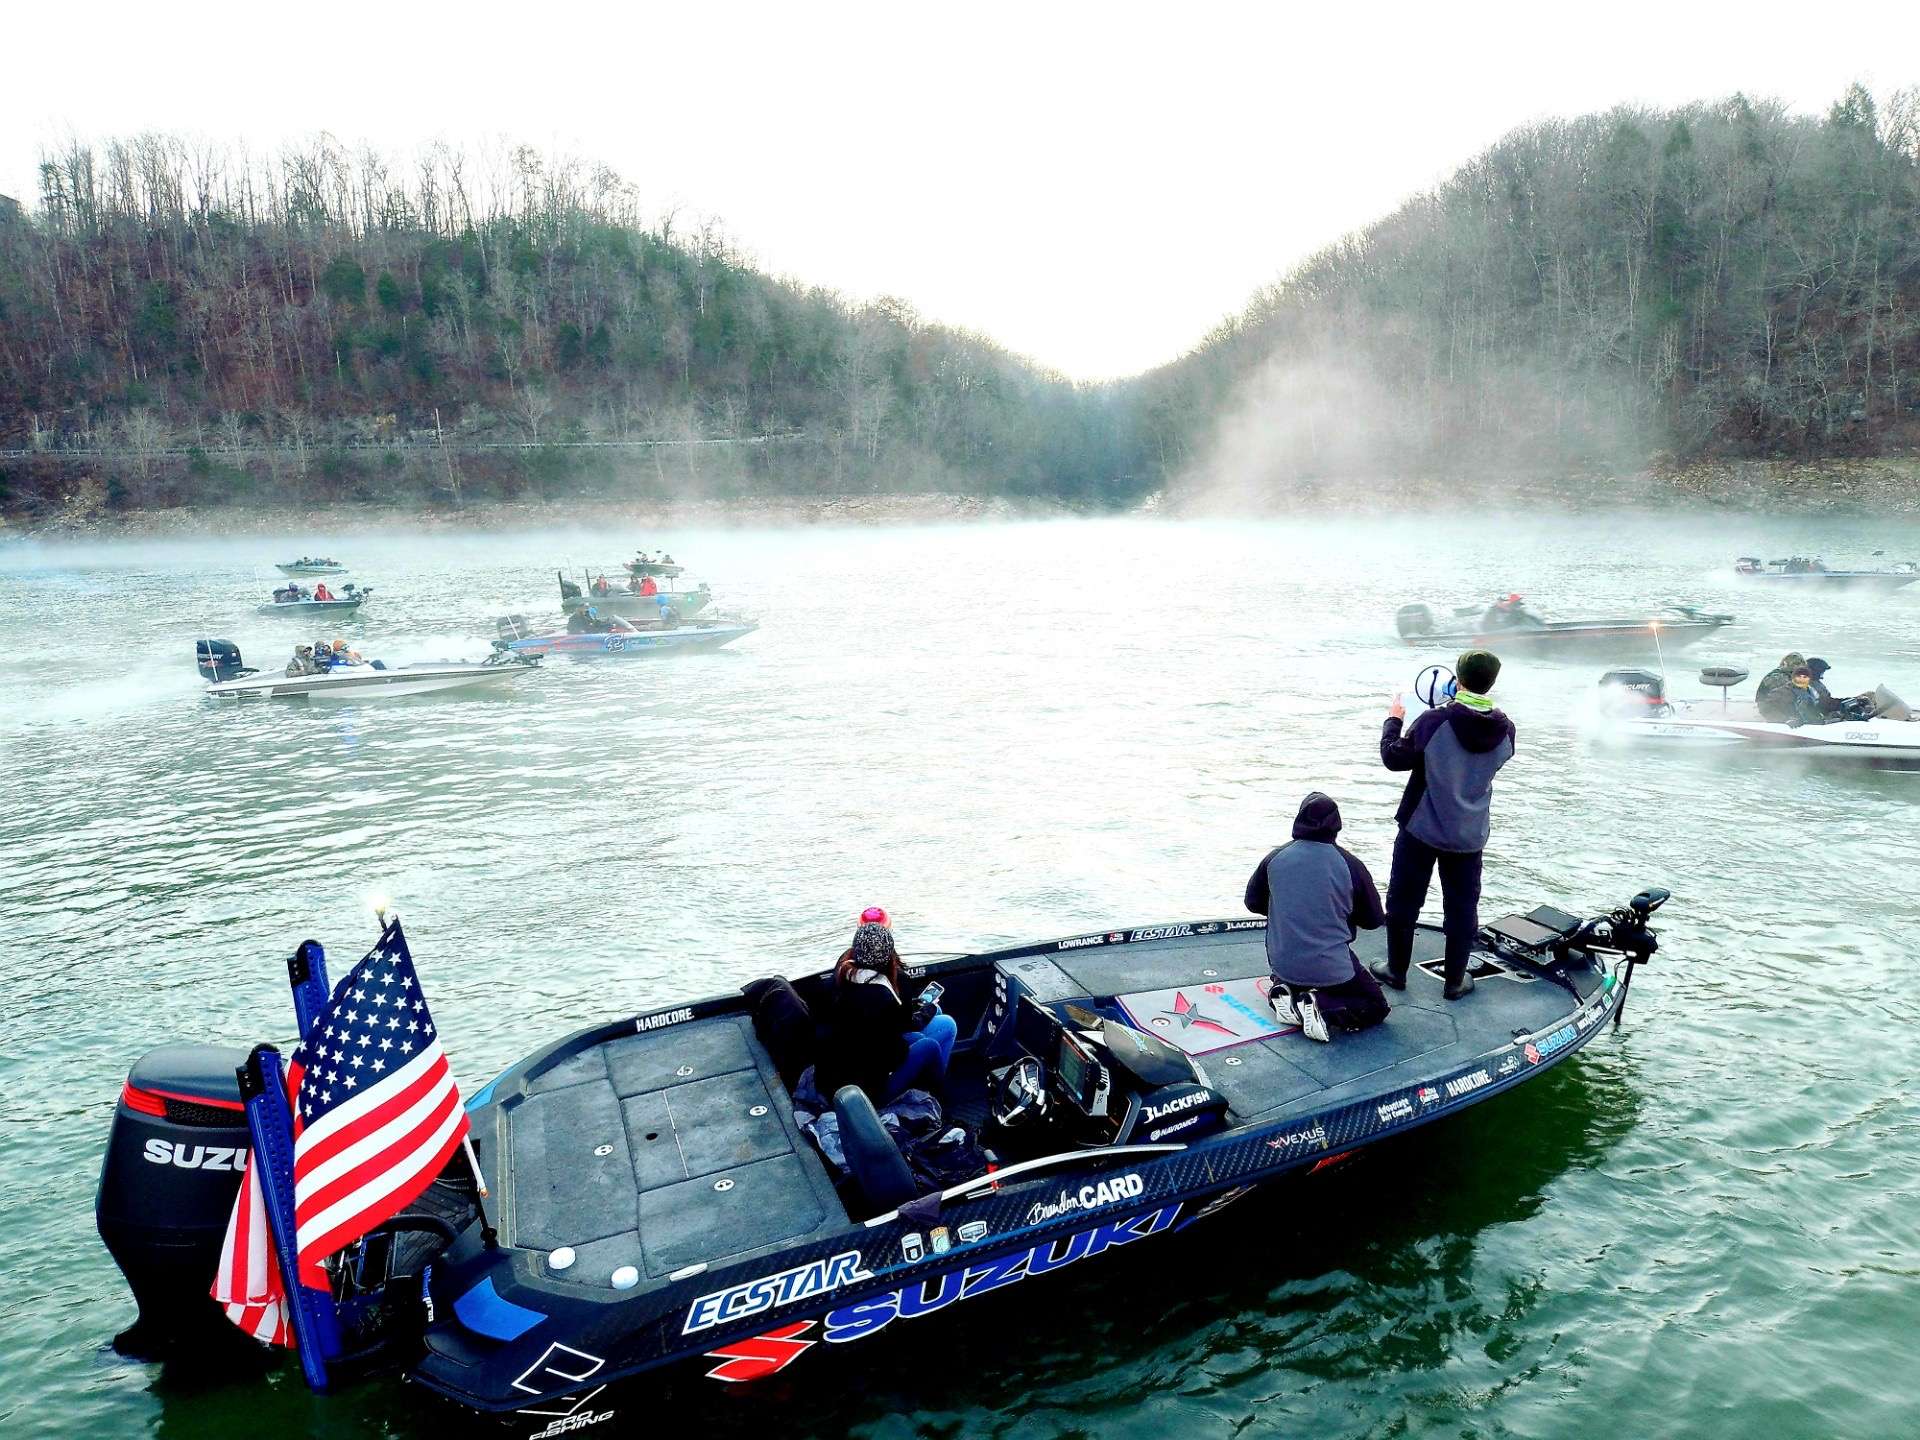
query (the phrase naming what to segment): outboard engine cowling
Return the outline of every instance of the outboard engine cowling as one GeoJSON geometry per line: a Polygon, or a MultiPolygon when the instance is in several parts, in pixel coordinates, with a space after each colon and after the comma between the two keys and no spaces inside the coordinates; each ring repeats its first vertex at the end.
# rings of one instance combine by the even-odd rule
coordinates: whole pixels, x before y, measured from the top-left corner
{"type": "Polygon", "coordinates": [[[1396,628],[1401,637],[1406,638],[1434,633],[1433,613],[1428,605],[1421,603],[1411,603],[1400,607],[1396,614],[1396,628]]]}
{"type": "Polygon", "coordinates": [[[233,679],[243,673],[241,653],[237,646],[226,640],[200,639],[195,642],[196,662],[199,670],[206,679],[215,682],[233,679]]]}
{"type": "Polygon", "coordinates": [[[1649,715],[1667,715],[1671,708],[1666,698],[1664,676],[1659,673],[1637,668],[1622,668],[1606,671],[1599,681],[1605,708],[1614,713],[1649,715]]]}
{"type": "Polygon", "coordinates": [[[121,1353],[149,1359],[190,1351],[210,1338],[239,1337],[209,1293],[251,1142],[234,1072],[247,1058],[243,1049],[179,1043],[152,1050],[133,1065],[116,1107],[96,1199],[98,1232],[132,1289],[139,1311],[135,1324],[114,1339],[121,1353]]]}

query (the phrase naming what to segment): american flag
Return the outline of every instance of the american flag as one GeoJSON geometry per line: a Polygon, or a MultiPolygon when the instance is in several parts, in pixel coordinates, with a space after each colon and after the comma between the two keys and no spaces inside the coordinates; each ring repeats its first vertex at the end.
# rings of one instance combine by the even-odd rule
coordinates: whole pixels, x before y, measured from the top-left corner
{"type": "MultiPolygon", "coordinates": [[[[328,1286],[321,1262],[405,1208],[430,1185],[468,1134],[468,1123],[397,920],[383,934],[379,943],[338,985],[289,1064],[288,1083],[293,1112],[296,1233],[301,1283],[320,1290],[328,1286]]],[[[292,1344],[278,1269],[250,1163],[235,1206],[212,1293],[235,1323],[260,1339],[292,1344]]]]}

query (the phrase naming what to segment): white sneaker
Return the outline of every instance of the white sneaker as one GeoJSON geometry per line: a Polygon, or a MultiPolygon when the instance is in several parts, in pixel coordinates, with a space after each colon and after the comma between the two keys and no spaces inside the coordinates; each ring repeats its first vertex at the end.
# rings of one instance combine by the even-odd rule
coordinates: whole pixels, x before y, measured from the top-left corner
{"type": "Polygon", "coordinates": [[[1275,983],[1269,997],[1272,1010],[1281,1024],[1287,1026],[1298,1026],[1301,1022],[1299,1013],[1290,990],[1282,984],[1275,983]]]}
{"type": "Polygon", "coordinates": [[[1330,1043],[1331,1036],[1325,1020],[1321,1015],[1311,993],[1300,995],[1295,1004],[1302,1032],[1311,1040],[1322,1043],[1330,1043]]]}

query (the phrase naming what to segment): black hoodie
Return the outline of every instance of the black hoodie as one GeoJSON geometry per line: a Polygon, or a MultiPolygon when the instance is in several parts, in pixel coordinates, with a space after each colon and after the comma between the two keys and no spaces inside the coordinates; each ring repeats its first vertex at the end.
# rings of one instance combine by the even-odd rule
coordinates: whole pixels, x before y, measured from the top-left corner
{"type": "Polygon", "coordinates": [[[1455,702],[1426,711],[1402,734],[1403,720],[1389,716],[1383,727],[1380,756],[1389,771],[1412,771],[1396,814],[1397,824],[1433,849],[1452,852],[1476,852],[1484,849],[1490,835],[1490,805],[1493,777],[1515,753],[1515,727],[1499,709],[1480,710],[1455,702]]]}
{"type": "Polygon", "coordinates": [[[1267,915],[1266,947],[1270,968],[1276,980],[1304,987],[1336,985],[1351,979],[1355,969],[1350,947],[1358,928],[1377,928],[1385,918],[1375,882],[1362,862],[1334,842],[1342,823],[1336,802],[1318,791],[1304,799],[1292,828],[1293,841],[1270,852],[1251,875],[1244,901],[1251,912],[1267,915]]]}

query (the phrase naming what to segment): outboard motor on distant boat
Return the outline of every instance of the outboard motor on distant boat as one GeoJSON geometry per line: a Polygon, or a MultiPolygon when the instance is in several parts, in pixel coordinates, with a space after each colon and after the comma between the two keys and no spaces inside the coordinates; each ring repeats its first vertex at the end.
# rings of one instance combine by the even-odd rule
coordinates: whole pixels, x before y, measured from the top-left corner
{"type": "Polygon", "coordinates": [[[240,650],[228,640],[200,639],[195,642],[196,661],[199,671],[208,681],[217,682],[232,679],[245,673],[240,650]]]}
{"type": "Polygon", "coordinates": [[[1410,603],[1400,607],[1396,614],[1396,627],[1399,635],[1404,638],[1430,634],[1434,632],[1434,621],[1431,608],[1423,603],[1410,603]]]}
{"type": "Polygon", "coordinates": [[[96,1228],[132,1290],[139,1312],[134,1324],[114,1339],[117,1351],[147,1360],[240,1338],[209,1294],[249,1149],[249,1134],[235,1073],[245,1051],[208,1045],[176,1044],[153,1049],[132,1066],[116,1107],[96,1197],[96,1228]]]}
{"type": "Polygon", "coordinates": [[[1664,676],[1656,672],[1635,668],[1623,668],[1606,671],[1600,679],[1603,705],[1610,713],[1658,716],[1669,714],[1672,708],[1666,697],[1664,676]]]}

